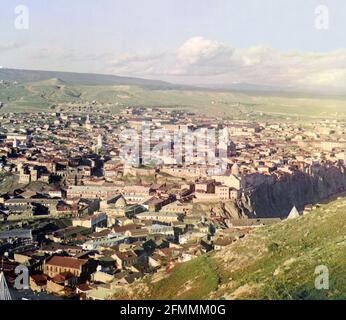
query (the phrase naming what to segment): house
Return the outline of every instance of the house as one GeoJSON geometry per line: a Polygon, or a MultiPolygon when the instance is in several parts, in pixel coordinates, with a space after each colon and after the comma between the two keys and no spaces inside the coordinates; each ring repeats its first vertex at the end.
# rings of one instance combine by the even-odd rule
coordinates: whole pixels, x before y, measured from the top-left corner
{"type": "Polygon", "coordinates": [[[157,221],[169,223],[171,222],[178,221],[181,219],[180,215],[175,213],[157,212],[143,212],[136,215],[136,217],[140,220],[153,221],[157,221]]]}
{"type": "Polygon", "coordinates": [[[47,288],[47,276],[43,274],[31,274],[29,280],[29,284],[30,288],[32,291],[40,293],[41,292],[45,292],[47,288]]]}
{"type": "Polygon", "coordinates": [[[229,237],[224,237],[226,238],[220,238],[214,241],[214,250],[218,251],[228,246],[234,242],[234,239],[229,237]]]}
{"type": "Polygon", "coordinates": [[[66,295],[67,291],[71,291],[71,289],[70,288],[77,284],[78,280],[77,276],[73,274],[70,272],[63,272],[59,274],[58,274],[52,278],[47,280],[47,286],[46,288],[47,292],[57,294],[61,294],[66,295]]]}
{"type": "Polygon", "coordinates": [[[72,185],[68,187],[67,192],[67,199],[81,198],[90,199],[107,199],[112,198],[118,195],[118,191],[116,186],[76,186],[72,185]]]}
{"type": "Polygon", "coordinates": [[[132,230],[128,230],[125,232],[125,236],[130,238],[139,240],[144,239],[146,239],[149,233],[148,230],[144,229],[130,229],[132,230]]]}
{"type": "Polygon", "coordinates": [[[121,286],[128,285],[139,279],[143,277],[143,274],[140,272],[136,272],[122,271],[122,272],[115,274],[115,279],[114,284],[117,286],[121,286]]]}
{"type": "Polygon", "coordinates": [[[110,199],[102,200],[100,203],[100,211],[105,212],[109,218],[114,218],[123,217],[125,216],[127,204],[125,198],[121,195],[119,195],[115,197],[110,199]]]}
{"type": "Polygon", "coordinates": [[[117,245],[124,242],[127,238],[127,237],[117,233],[111,233],[107,235],[109,236],[99,238],[92,240],[86,241],[82,246],[83,250],[95,250],[99,248],[100,247],[108,247],[117,245]]]}
{"type": "Polygon", "coordinates": [[[175,201],[162,207],[161,211],[169,213],[184,214],[184,215],[189,214],[193,207],[193,204],[188,202],[175,201]]]}
{"type": "Polygon", "coordinates": [[[121,218],[117,218],[115,221],[117,225],[121,227],[122,226],[132,225],[133,223],[134,222],[130,219],[126,217],[119,217],[121,218]]]}
{"type": "Polygon", "coordinates": [[[42,246],[38,249],[37,250],[38,253],[42,253],[51,255],[61,253],[66,253],[70,255],[76,255],[82,252],[84,250],[78,246],[67,245],[58,243],[50,243],[52,244],[40,245],[42,246]]]}
{"type": "Polygon", "coordinates": [[[60,274],[65,273],[70,273],[76,277],[80,277],[81,275],[86,273],[87,260],[78,259],[70,257],[58,256],[54,256],[44,263],[43,270],[45,274],[52,278],[60,274]]]}
{"type": "Polygon", "coordinates": [[[166,202],[162,199],[160,199],[158,198],[154,197],[150,199],[143,203],[143,206],[147,207],[149,211],[154,212],[156,212],[160,210],[164,204],[166,202]]]}
{"type": "Polygon", "coordinates": [[[89,292],[93,289],[88,284],[82,283],[83,284],[78,284],[75,286],[76,294],[79,295],[79,296],[81,300],[85,300],[88,292],[89,292]]]}
{"type": "Polygon", "coordinates": [[[95,288],[86,292],[86,300],[97,300],[95,301],[109,300],[114,294],[114,289],[108,287],[104,285],[100,285],[95,288]]]}
{"type": "Polygon", "coordinates": [[[147,227],[150,234],[161,234],[167,236],[167,238],[174,239],[174,234],[175,236],[174,230],[175,229],[171,226],[159,224],[152,224],[152,225],[147,227]]]}
{"type": "Polygon", "coordinates": [[[46,237],[47,238],[57,243],[60,243],[65,242],[77,237],[77,236],[90,234],[90,230],[89,228],[79,227],[69,226],[71,227],[66,227],[66,228],[55,231],[51,234],[47,234],[46,237]]]}
{"type": "Polygon", "coordinates": [[[89,216],[78,218],[73,219],[72,221],[72,225],[76,227],[77,226],[88,228],[93,230],[93,231],[98,227],[106,227],[107,225],[107,214],[103,213],[100,212],[89,216]]]}
{"type": "Polygon", "coordinates": [[[93,289],[87,284],[83,283],[81,284],[77,284],[76,287],[76,292],[77,294],[81,294],[85,293],[84,294],[89,291],[93,289]]]}
{"type": "Polygon", "coordinates": [[[114,279],[114,275],[107,273],[101,270],[97,270],[96,272],[92,274],[92,281],[100,283],[109,283],[113,282],[114,279]]]}
{"type": "Polygon", "coordinates": [[[193,230],[181,235],[179,235],[179,244],[185,244],[189,242],[191,243],[194,242],[198,242],[202,239],[204,239],[208,237],[208,234],[197,230],[193,230]]]}
{"type": "Polygon", "coordinates": [[[139,262],[139,259],[137,255],[133,250],[128,250],[130,251],[122,252],[119,251],[112,255],[112,258],[116,261],[118,268],[123,269],[129,268],[133,266],[139,262]]]}

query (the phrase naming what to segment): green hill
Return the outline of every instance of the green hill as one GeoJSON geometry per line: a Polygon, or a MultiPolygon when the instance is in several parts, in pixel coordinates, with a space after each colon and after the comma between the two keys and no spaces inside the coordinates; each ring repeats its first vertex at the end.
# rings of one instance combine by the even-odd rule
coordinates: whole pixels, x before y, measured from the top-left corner
{"type": "Polygon", "coordinates": [[[176,265],[170,273],[162,275],[156,275],[132,286],[129,290],[116,292],[114,299],[122,299],[126,298],[135,299],[346,299],[346,291],[346,199],[339,199],[322,206],[314,211],[295,220],[286,221],[269,227],[260,228],[221,251],[205,255],[186,263],[176,265]],[[315,267],[325,265],[329,270],[329,290],[315,290],[315,267]]]}
{"type": "Polygon", "coordinates": [[[181,109],[226,118],[238,117],[249,118],[268,117],[295,118],[346,118],[346,98],[341,96],[337,97],[315,96],[308,94],[280,93],[267,91],[261,92],[218,90],[175,85],[160,81],[102,75],[41,71],[35,71],[0,69],[0,79],[11,83],[0,84],[0,101],[4,103],[3,112],[38,112],[48,110],[55,104],[73,102],[82,104],[96,100],[97,102],[114,104],[114,112],[118,112],[119,108],[129,106],[160,106],[181,109]]]}
{"type": "Polygon", "coordinates": [[[20,83],[27,83],[43,81],[51,79],[59,79],[71,85],[120,85],[118,84],[127,85],[135,85],[155,88],[160,87],[164,88],[171,87],[177,87],[169,83],[162,81],[142,79],[138,78],[124,77],[110,75],[95,74],[85,73],[65,72],[51,71],[27,70],[15,69],[8,69],[4,68],[0,70],[0,80],[11,81],[16,81],[20,83]]]}

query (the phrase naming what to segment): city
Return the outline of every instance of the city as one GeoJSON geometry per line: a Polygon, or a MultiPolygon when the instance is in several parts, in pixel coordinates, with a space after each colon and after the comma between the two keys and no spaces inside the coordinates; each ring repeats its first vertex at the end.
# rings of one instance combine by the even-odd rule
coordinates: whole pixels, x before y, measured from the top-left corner
{"type": "Polygon", "coordinates": [[[346,95],[345,2],[337,0],[282,1],[268,0],[149,0],[57,1],[27,0],[2,0],[0,14],[0,302],[9,307],[13,315],[20,310],[40,316],[57,311],[63,316],[95,312],[99,318],[107,314],[130,317],[179,317],[209,315],[218,318],[244,318],[251,312],[267,318],[283,314],[295,319],[300,312],[299,307],[308,309],[310,314],[331,316],[325,304],[294,304],[301,300],[345,300],[346,296],[346,95]],[[40,310],[48,305],[48,313],[40,310]],[[25,308],[13,307],[25,303],[25,308]]]}
{"type": "MultiPolygon", "coordinates": [[[[150,108],[127,108],[119,114],[113,115],[98,109],[95,101],[93,114],[65,112],[62,104],[56,107],[57,111],[34,114],[2,114],[0,133],[0,173],[2,178],[0,203],[1,225],[0,233],[2,261],[5,273],[14,281],[16,266],[23,265],[29,269],[29,287],[32,292],[72,298],[101,300],[111,298],[115,292],[124,290],[134,282],[151,275],[163,279],[176,264],[188,261],[212,251],[217,251],[246,236],[255,229],[308,214],[318,207],[320,202],[345,191],[346,125],[341,121],[321,120],[307,124],[294,121],[268,121],[224,120],[196,114],[156,107],[150,108]],[[209,145],[202,140],[205,150],[193,153],[187,158],[188,151],[184,149],[181,163],[176,163],[166,152],[157,152],[151,159],[155,164],[142,164],[146,154],[142,147],[135,165],[132,156],[129,162],[122,152],[123,131],[132,129],[142,135],[143,127],[165,130],[162,139],[182,129],[198,137],[215,128],[228,133],[229,141],[222,142],[225,170],[215,174],[216,162],[211,164],[209,145]],[[304,187],[308,189],[302,198],[299,193],[304,187]],[[263,196],[263,184],[266,185],[267,196],[263,196]],[[272,203],[266,202],[269,196],[272,203]]],[[[152,151],[161,141],[156,134],[149,144],[152,151]]],[[[173,153],[174,147],[169,143],[168,153],[173,153]]],[[[163,142],[161,151],[168,146],[163,142]]]]}

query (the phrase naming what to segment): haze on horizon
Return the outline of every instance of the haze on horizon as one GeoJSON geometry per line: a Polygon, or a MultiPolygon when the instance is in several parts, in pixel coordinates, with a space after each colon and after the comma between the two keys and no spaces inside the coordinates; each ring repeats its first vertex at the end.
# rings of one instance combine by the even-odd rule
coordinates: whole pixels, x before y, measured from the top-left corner
{"type": "Polygon", "coordinates": [[[344,33],[345,27],[346,2],[335,0],[289,0],[278,1],[274,0],[191,0],[187,1],[179,0],[131,0],[127,1],[113,0],[104,0],[99,3],[91,0],[58,1],[26,0],[15,3],[11,0],[3,0],[0,13],[0,65],[6,68],[14,68],[99,73],[163,80],[181,84],[226,86],[239,83],[294,88],[311,88],[323,90],[346,90],[346,54],[344,33]],[[20,31],[14,27],[15,7],[20,4],[29,8],[29,29],[20,31]],[[327,30],[321,30],[315,27],[316,9],[320,4],[328,7],[329,25],[327,30]]]}

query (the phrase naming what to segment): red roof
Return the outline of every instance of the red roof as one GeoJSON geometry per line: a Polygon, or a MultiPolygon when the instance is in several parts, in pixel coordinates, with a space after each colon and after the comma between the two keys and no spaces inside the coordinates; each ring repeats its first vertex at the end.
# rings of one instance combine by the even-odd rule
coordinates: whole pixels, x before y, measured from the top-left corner
{"type": "Polygon", "coordinates": [[[31,275],[31,277],[37,285],[42,286],[47,284],[47,277],[45,275],[41,274],[34,274],[36,275],[31,275]]]}
{"type": "Polygon", "coordinates": [[[76,285],[77,290],[78,289],[82,292],[86,292],[91,290],[92,288],[87,284],[84,283],[76,285]]]}
{"type": "Polygon", "coordinates": [[[63,273],[59,274],[52,278],[53,282],[57,283],[61,283],[67,281],[67,280],[75,277],[72,273],[68,272],[63,273]]]}
{"type": "Polygon", "coordinates": [[[57,266],[67,268],[76,269],[80,270],[81,266],[82,266],[88,261],[86,260],[78,259],[70,257],[54,256],[47,262],[45,263],[48,265],[57,266]]]}

